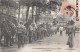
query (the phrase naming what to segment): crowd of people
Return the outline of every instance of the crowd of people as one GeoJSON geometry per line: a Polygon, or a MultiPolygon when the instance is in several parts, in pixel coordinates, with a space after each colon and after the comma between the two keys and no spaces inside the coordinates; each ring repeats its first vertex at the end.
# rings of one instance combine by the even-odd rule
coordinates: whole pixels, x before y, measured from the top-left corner
{"type": "Polygon", "coordinates": [[[4,17],[0,24],[0,32],[1,30],[0,37],[0,45],[9,46],[10,45],[11,47],[13,43],[13,39],[16,32],[14,23],[11,22],[13,21],[6,20],[4,17]],[[3,40],[5,41],[2,41],[3,40]]]}
{"type": "Polygon", "coordinates": [[[31,23],[29,26],[29,28],[26,28],[26,26],[24,26],[23,22],[20,22],[17,26],[13,23],[10,21],[3,20],[1,24],[0,25],[0,29],[1,33],[0,36],[0,45],[3,46],[8,46],[6,47],[11,46],[13,46],[16,42],[18,44],[18,48],[21,48],[19,47],[24,46],[24,45],[27,41],[28,43],[32,43],[36,41],[44,38],[45,37],[47,37],[52,36],[52,35],[57,33],[57,28],[55,25],[53,29],[52,30],[50,24],[46,23],[47,24],[43,24],[45,23],[37,25],[35,23],[31,23]]]}
{"type": "Polygon", "coordinates": [[[57,32],[60,32],[61,37],[62,36],[64,29],[63,31],[63,27],[66,31],[66,34],[68,34],[68,40],[67,45],[69,45],[69,47],[73,47],[73,35],[75,35],[75,29],[74,25],[73,27],[74,23],[73,21],[69,21],[67,26],[65,29],[63,26],[59,26],[52,24],[54,25],[52,25],[48,23],[44,24],[46,23],[43,23],[38,25],[34,23],[31,23],[27,29],[26,26],[24,26],[23,22],[20,22],[16,27],[15,24],[14,25],[11,21],[7,21],[3,20],[3,21],[0,25],[0,32],[1,30],[0,39],[0,45],[3,46],[8,46],[6,47],[11,46],[12,46],[16,43],[18,46],[18,48],[23,47],[25,43],[32,43],[38,40],[40,40],[46,37],[47,37],[57,34],[57,32]]]}

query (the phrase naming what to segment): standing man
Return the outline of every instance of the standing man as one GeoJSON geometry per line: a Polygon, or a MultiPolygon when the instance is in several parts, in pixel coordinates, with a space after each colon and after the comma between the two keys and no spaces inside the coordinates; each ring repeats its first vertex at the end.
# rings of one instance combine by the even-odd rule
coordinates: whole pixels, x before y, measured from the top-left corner
{"type": "Polygon", "coordinates": [[[63,31],[63,27],[60,27],[60,35],[62,36],[63,31]]]}
{"type": "Polygon", "coordinates": [[[67,28],[68,30],[68,39],[67,46],[68,44],[70,48],[73,48],[73,44],[74,36],[75,29],[74,24],[75,22],[72,20],[67,23],[69,24],[67,28]]]}

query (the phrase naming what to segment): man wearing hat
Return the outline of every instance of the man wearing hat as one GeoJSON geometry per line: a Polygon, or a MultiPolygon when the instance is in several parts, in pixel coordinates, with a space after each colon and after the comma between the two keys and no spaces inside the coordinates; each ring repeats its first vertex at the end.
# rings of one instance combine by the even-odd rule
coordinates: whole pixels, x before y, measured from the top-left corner
{"type": "Polygon", "coordinates": [[[68,27],[67,25],[68,33],[67,31],[68,36],[68,40],[67,45],[69,45],[70,48],[73,48],[73,44],[74,36],[75,32],[74,34],[75,30],[75,29],[74,25],[76,23],[72,20],[68,22],[68,27]]]}

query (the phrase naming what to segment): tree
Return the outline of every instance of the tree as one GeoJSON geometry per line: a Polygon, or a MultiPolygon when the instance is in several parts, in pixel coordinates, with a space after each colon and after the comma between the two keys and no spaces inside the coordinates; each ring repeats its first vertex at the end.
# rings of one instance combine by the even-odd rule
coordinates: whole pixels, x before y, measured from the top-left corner
{"type": "MultiPolygon", "coordinates": [[[[10,9],[14,9],[16,12],[16,10],[18,7],[17,3],[15,1],[11,0],[1,0],[1,6],[4,6],[6,9],[7,7],[7,13],[4,14],[3,11],[3,7],[2,8],[2,12],[0,14],[1,18],[0,16],[0,19],[4,19],[10,21],[12,21],[15,25],[17,22],[16,21],[16,17],[15,17],[11,15],[9,15],[10,9]]],[[[14,13],[13,10],[12,13],[14,13]]],[[[3,20],[0,21],[1,23],[2,21],[3,20]]]]}

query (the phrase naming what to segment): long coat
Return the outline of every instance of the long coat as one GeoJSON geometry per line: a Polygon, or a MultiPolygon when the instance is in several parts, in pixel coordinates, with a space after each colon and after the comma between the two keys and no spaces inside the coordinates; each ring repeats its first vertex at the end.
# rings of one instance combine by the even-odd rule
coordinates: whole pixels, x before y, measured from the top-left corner
{"type": "Polygon", "coordinates": [[[72,48],[74,44],[73,41],[74,43],[74,32],[75,30],[73,26],[69,26],[67,27],[68,31],[68,37],[69,35],[67,45],[69,45],[70,48],[72,48]]]}

